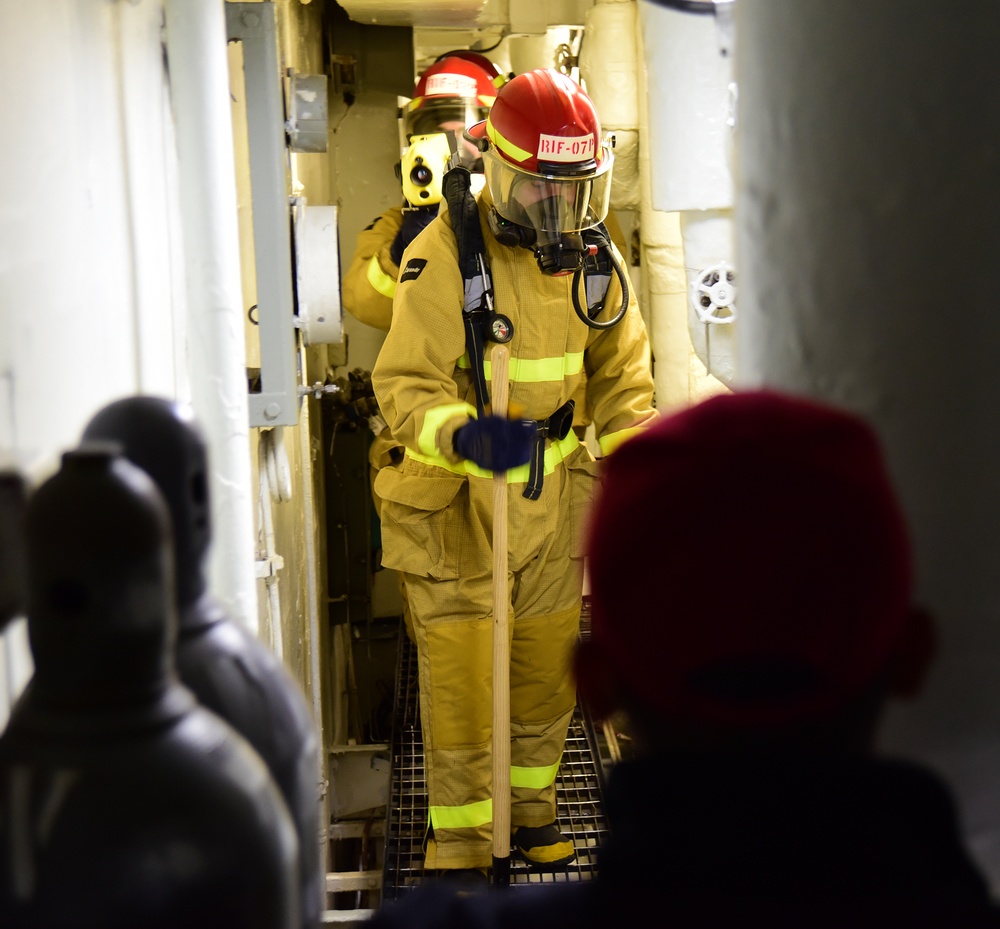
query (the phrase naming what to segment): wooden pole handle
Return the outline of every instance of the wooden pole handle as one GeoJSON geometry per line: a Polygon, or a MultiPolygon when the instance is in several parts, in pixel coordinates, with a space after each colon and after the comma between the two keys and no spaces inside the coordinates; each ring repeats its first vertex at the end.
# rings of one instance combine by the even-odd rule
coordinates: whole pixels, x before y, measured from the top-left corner
{"type": "MultiPolygon", "coordinates": [[[[507,479],[505,471],[493,476],[493,674],[492,762],[493,790],[493,883],[503,887],[509,885],[510,831],[510,711],[509,668],[510,658],[508,572],[507,479]]],[[[505,346],[496,344],[491,351],[492,383],[492,411],[494,415],[506,418],[508,410],[508,379],[509,357],[505,346]]]]}

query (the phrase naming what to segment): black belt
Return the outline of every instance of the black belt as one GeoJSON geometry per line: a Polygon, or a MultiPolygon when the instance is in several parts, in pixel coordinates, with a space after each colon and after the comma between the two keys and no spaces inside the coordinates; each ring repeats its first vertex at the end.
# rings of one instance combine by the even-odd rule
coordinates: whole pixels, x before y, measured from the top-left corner
{"type": "Polygon", "coordinates": [[[537,429],[529,466],[528,484],[522,494],[526,499],[537,500],[541,494],[544,474],[544,457],[546,445],[546,439],[551,438],[558,440],[565,438],[572,426],[576,401],[570,399],[546,419],[535,421],[537,429]]]}

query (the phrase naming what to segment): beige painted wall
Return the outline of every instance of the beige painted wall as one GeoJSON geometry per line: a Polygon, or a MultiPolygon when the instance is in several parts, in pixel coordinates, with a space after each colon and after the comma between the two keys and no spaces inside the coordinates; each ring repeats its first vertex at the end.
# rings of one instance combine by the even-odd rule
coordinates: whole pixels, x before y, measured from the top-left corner
{"type": "MultiPolygon", "coordinates": [[[[286,666],[300,683],[314,707],[327,705],[329,682],[322,680],[325,669],[325,562],[321,518],[323,494],[319,426],[318,401],[310,394],[300,402],[299,425],[279,429],[291,476],[292,498],[282,502],[270,502],[274,531],[274,552],[284,561],[276,580],[279,616],[272,616],[272,601],[263,578],[257,581],[260,637],[281,653],[286,666]]],[[[255,264],[252,230],[252,194],[249,173],[241,47],[235,43],[229,46],[241,259],[243,302],[247,310],[256,303],[255,264]]],[[[322,6],[277,0],[280,64],[283,75],[291,67],[301,74],[322,74],[322,6]]],[[[330,204],[328,157],[323,153],[290,155],[289,176],[295,194],[304,197],[311,206],[330,204]]],[[[300,349],[301,381],[310,384],[325,379],[328,347],[322,345],[300,349]]],[[[259,483],[258,452],[261,430],[253,429],[249,451],[252,463],[258,559],[265,550],[259,483]]],[[[248,367],[259,366],[258,328],[245,316],[248,367]]],[[[328,720],[324,720],[324,736],[329,729],[328,720]]]]}

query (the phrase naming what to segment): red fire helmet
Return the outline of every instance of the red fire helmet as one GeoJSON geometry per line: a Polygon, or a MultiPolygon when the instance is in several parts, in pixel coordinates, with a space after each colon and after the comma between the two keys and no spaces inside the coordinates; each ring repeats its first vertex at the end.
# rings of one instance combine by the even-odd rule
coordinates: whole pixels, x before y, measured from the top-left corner
{"type": "Polygon", "coordinates": [[[485,72],[492,77],[495,86],[500,87],[508,80],[498,65],[481,52],[460,49],[449,51],[437,57],[435,64],[449,57],[460,58],[478,66],[485,72]]]}
{"type": "Polygon", "coordinates": [[[596,107],[581,86],[559,71],[544,69],[519,74],[502,87],[487,117],[467,130],[466,136],[476,141],[483,153],[486,179],[498,213],[512,222],[527,226],[526,211],[532,214],[531,204],[544,199],[550,204],[543,221],[533,218],[531,223],[541,232],[570,232],[590,227],[603,220],[608,211],[613,159],[612,145],[603,138],[596,107]]]}
{"type": "Polygon", "coordinates": [[[443,127],[451,129],[468,127],[486,116],[497,95],[497,89],[504,79],[498,68],[483,55],[472,52],[456,52],[442,57],[423,72],[417,82],[413,98],[404,110],[404,124],[407,137],[437,132],[443,127]]]}

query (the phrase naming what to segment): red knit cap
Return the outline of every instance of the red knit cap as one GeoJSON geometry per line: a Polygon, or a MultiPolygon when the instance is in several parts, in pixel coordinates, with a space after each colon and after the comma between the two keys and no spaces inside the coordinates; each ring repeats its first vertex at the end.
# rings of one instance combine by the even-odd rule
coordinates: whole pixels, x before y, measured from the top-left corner
{"type": "Polygon", "coordinates": [[[721,395],[663,420],[610,455],[589,530],[589,565],[592,593],[591,637],[600,654],[640,700],[665,717],[730,725],[770,725],[818,717],[834,711],[876,679],[897,644],[911,600],[912,570],[907,528],[874,432],[857,416],[807,400],[764,391],[721,395]]]}

